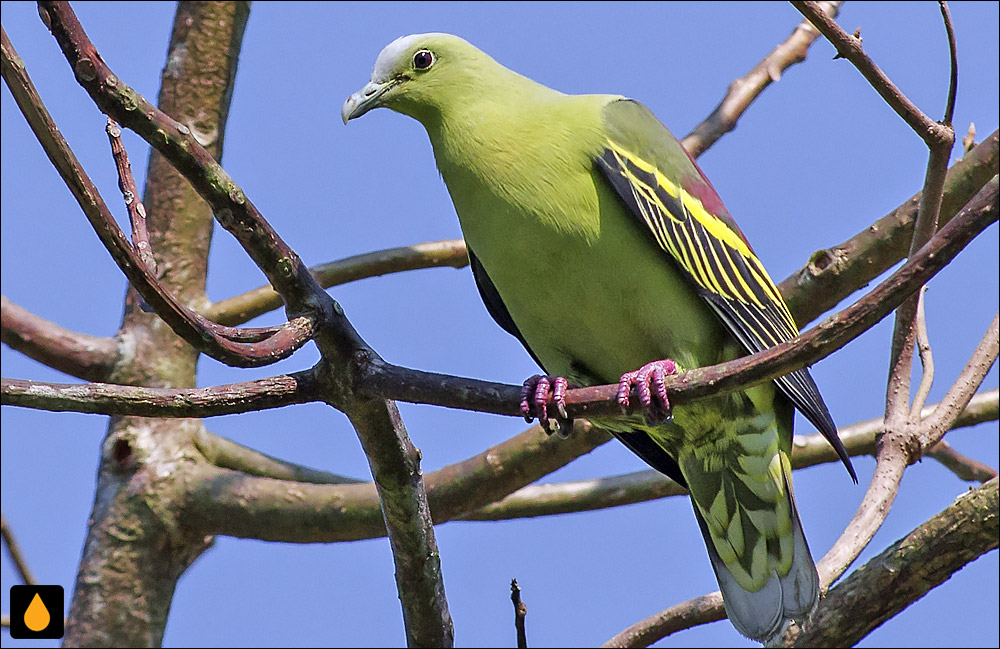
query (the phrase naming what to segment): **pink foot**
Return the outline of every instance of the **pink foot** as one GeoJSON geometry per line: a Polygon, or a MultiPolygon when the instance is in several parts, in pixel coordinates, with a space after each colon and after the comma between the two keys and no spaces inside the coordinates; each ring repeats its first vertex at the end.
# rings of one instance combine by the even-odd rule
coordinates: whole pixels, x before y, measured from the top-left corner
{"type": "Polygon", "coordinates": [[[672,417],[671,409],[665,385],[665,377],[678,374],[678,366],[674,361],[667,359],[646,363],[638,370],[624,374],[620,379],[617,400],[623,411],[627,410],[630,404],[630,392],[634,385],[636,389],[640,407],[650,423],[659,423],[669,421],[672,417]]]}
{"type": "Polygon", "coordinates": [[[521,392],[520,411],[526,422],[530,423],[535,417],[548,435],[556,432],[562,437],[567,437],[573,421],[567,416],[565,405],[565,396],[568,385],[566,378],[544,375],[535,375],[524,381],[521,392]],[[552,416],[557,426],[553,429],[548,412],[549,403],[556,407],[556,414],[552,416]]]}

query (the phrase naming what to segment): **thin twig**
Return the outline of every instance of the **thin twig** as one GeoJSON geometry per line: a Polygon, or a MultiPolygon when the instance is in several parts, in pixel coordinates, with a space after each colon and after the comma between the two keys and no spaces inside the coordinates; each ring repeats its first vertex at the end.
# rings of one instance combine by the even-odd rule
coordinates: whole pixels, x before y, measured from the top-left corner
{"type": "Polygon", "coordinates": [[[911,407],[911,416],[918,416],[923,409],[934,379],[934,363],[927,330],[925,312],[925,300],[926,286],[919,291],[917,311],[915,322],[916,344],[922,367],[922,377],[911,407]]]}
{"type": "MultiPolygon", "coordinates": [[[[813,363],[844,345],[887,315],[908,296],[948,263],[968,242],[997,219],[998,181],[994,179],[916,255],[860,300],[792,340],[754,355],[705,368],[695,369],[667,379],[666,384],[672,402],[678,404],[705,397],[743,389],[813,363]]],[[[382,363],[371,363],[362,379],[363,385],[374,393],[388,395],[398,400],[508,415],[519,416],[520,387],[516,387],[408,369],[382,363]]],[[[608,385],[569,390],[566,395],[567,411],[572,418],[598,415],[621,415],[616,399],[617,386],[608,385]]]]}
{"type": "Polygon", "coordinates": [[[88,381],[106,381],[118,357],[118,349],[114,339],[94,336],[71,331],[38,316],[13,303],[5,296],[0,296],[0,337],[4,344],[50,367],[88,381]]]}
{"type": "Polygon", "coordinates": [[[839,55],[852,63],[878,93],[901,118],[931,146],[935,140],[939,141],[946,129],[926,115],[904,95],[864,52],[861,45],[861,40],[847,33],[830,17],[824,13],[819,3],[793,0],[791,4],[805,16],[835,47],[839,55]]]}
{"type": "MultiPolygon", "coordinates": [[[[465,520],[502,520],[553,515],[607,508],[687,494],[687,490],[657,471],[647,470],[627,474],[583,480],[528,485],[500,500],[459,518],[465,520]]],[[[794,470],[841,460],[826,438],[819,434],[795,436],[792,447],[791,465],[794,470]]],[[[984,482],[997,475],[996,470],[957,452],[942,440],[927,455],[941,462],[963,480],[984,482]]],[[[876,437],[884,424],[881,417],[839,428],[838,434],[850,456],[873,455],[875,451],[876,437]]],[[[952,430],[997,419],[1000,414],[1000,391],[993,390],[976,395],[952,426],[952,430]]],[[[924,410],[928,414],[934,409],[933,405],[924,410]]]]}
{"type": "Polygon", "coordinates": [[[600,646],[607,648],[647,647],[658,640],[679,631],[726,618],[722,596],[718,590],[708,594],[688,600],[638,622],[619,633],[600,646]]]}
{"type": "Polygon", "coordinates": [[[7,522],[5,515],[0,514],[0,532],[2,532],[2,537],[12,561],[23,583],[27,585],[34,585],[36,582],[32,573],[22,553],[18,542],[7,522]]]}
{"type": "Polygon", "coordinates": [[[925,448],[937,443],[951,423],[965,407],[991,367],[996,361],[1000,348],[1000,314],[996,314],[970,359],[932,414],[921,422],[919,436],[921,445],[925,448]]]}
{"type": "Polygon", "coordinates": [[[929,449],[924,455],[931,457],[953,472],[960,479],[971,482],[985,482],[998,476],[997,470],[979,461],[961,454],[950,445],[947,441],[942,439],[929,449]]]}
{"type": "Polygon", "coordinates": [[[854,572],[823,599],[805,628],[794,627],[784,638],[783,646],[817,647],[854,646],[872,631],[949,578],[957,571],[987,552],[998,548],[998,480],[993,479],[982,486],[958,497],[954,503],[919,526],[854,572]]]}
{"type": "Polygon", "coordinates": [[[358,484],[364,481],[300,465],[268,455],[242,445],[223,437],[199,429],[194,434],[193,440],[195,445],[208,462],[217,467],[239,472],[246,475],[290,482],[314,484],[358,484]]]}
{"type": "Polygon", "coordinates": [[[511,584],[511,599],[514,607],[515,617],[515,624],[518,649],[527,649],[527,644],[525,624],[525,619],[527,611],[527,606],[522,602],[520,594],[521,590],[516,579],[512,579],[511,584]]]}
{"type": "MultiPolygon", "coordinates": [[[[187,309],[165,289],[124,235],[97,189],[82,167],[53,121],[5,32],[2,34],[3,73],[16,102],[52,163],[57,169],[100,239],[131,284],[175,332],[196,348],[224,363],[244,367],[267,365],[288,356],[308,341],[312,332],[311,322],[304,318],[286,323],[266,339],[249,346],[230,340],[204,324],[204,319],[187,309]]],[[[126,160],[118,169],[130,174],[126,160]]]]}
{"type": "Polygon", "coordinates": [[[953,24],[947,2],[939,0],[939,6],[946,31],[949,50],[950,72],[949,90],[942,123],[948,127],[952,126],[957,96],[958,74],[958,62],[957,47],[953,24]]]}
{"type": "MultiPolygon", "coordinates": [[[[469,262],[464,239],[452,239],[433,242],[428,242],[367,253],[319,265],[309,269],[321,286],[325,288],[375,276],[412,270],[445,266],[460,268],[467,266],[469,262]]],[[[235,325],[282,306],[282,299],[269,285],[214,303],[205,313],[212,320],[225,324],[235,325]]]]}
{"type": "Polygon", "coordinates": [[[75,384],[59,384],[3,378],[0,387],[3,405],[10,405],[61,412],[65,411],[109,415],[125,415],[167,418],[201,418],[275,408],[322,400],[313,369],[301,372],[239,383],[202,388],[154,388],[103,383],[75,384]]]}
{"type": "Polygon", "coordinates": [[[140,258],[151,273],[156,274],[156,264],[149,241],[149,234],[146,223],[146,210],[142,201],[132,173],[128,155],[121,140],[122,129],[110,116],[107,121],[106,129],[111,147],[118,174],[119,184],[129,216],[132,229],[132,243],[140,258]]]}
{"type": "MultiPolygon", "coordinates": [[[[813,320],[860,288],[866,286],[893,265],[906,256],[913,237],[913,228],[922,193],[917,193],[899,206],[846,241],[814,253],[807,264],[781,283],[779,288],[798,324],[803,325],[813,320]]],[[[939,223],[941,227],[952,219],[1000,169],[1000,132],[995,131],[947,172],[939,223]]]]}
{"type": "MultiPolygon", "coordinates": [[[[725,96],[711,114],[682,139],[682,145],[695,159],[715,143],[721,137],[735,128],[738,120],[754,101],[770,84],[779,80],[786,69],[805,60],[809,48],[819,35],[818,31],[806,20],[797,26],[791,35],[764,58],[746,75],[731,82],[725,96]]],[[[834,17],[838,14],[841,2],[819,2],[821,9],[825,14],[834,17]]]]}

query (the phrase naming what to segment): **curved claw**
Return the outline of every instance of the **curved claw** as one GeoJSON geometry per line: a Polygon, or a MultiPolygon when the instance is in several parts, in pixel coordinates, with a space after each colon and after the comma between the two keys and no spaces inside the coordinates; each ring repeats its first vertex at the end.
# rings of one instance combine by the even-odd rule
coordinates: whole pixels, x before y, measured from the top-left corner
{"type": "Polygon", "coordinates": [[[625,413],[630,405],[630,392],[635,386],[639,402],[639,406],[648,420],[652,423],[659,423],[669,421],[672,417],[671,408],[667,394],[665,383],[666,377],[678,374],[678,366],[673,360],[665,359],[648,363],[635,371],[626,373],[620,378],[617,399],[619,405],[625,413]]]}
{"type": "Polygon", "coordinates": [[[545,375],[534,375],[523,382],[520,397],[520,412],[528,424],[536,418],[548,435],[556,432],[562,437],[566,437],[573,421],[568,417],[566,409],[565,398],[568,382],[564,377],[556,377],[545,375]],[[548,411],[549,404],[555,405],[556,413],[553,418],[557,424],[553,430],[548,411]]]}

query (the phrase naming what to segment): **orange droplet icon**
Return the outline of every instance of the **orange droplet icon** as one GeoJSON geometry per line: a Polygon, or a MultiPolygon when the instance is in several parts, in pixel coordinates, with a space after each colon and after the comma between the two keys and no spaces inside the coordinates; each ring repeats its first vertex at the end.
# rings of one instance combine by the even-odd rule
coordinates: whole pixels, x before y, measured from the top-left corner
{"type": "Polygon", "coordinates": [[[51,621],[51,617],[49,612],[38,593],[36,593],[26,610],[24,616],[24,622],[27,628],[35,632],[39,632],[45,629],[51,621]]]}

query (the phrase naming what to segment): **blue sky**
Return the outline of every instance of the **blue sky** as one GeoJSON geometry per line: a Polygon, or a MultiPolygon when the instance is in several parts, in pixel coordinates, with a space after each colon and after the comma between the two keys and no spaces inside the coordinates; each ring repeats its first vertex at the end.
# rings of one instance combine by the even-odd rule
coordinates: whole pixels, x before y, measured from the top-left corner
{"type": "MultiPolygon", "coordinates": [[[[643,101],[680,137],[712,111],[732,79],[742,75],[791,32],[801,15],[784,3],[499,4],[445,3],[309,4],[254,3],[235,90],[222,164],[309,265],[386,247],[461,236],[424,131],[414,120],[379,110],[345,128],[339,121],[342,101],[366,82],[380,48],[402,34],[432,31],[458,33],[513,69],[564,92],[617,92],[643,101]]],[[[820,40],[805,63],[787,72],[699,162],[777,281],[801,266],[813,251],[847,239],[920,189],[927,157],[924,145],[845,61],[833,61],[833,47],[820,40]]],[[[458,645],[490,646],[515,644],[508,584],[516,576],[528,607],[527,635],[531,646],[596,645],[644,616],[717,587],[687,500],[678,498],[604,511],[500,523],[448,523],[436,529],[458,645]]],[[[180,579],[164,639],[166,645],[396,646],[405,643],[386,540],[331,545],[274,544],[222,538],[180,579]]],[[[25,126],[6,89],[2,95],[2,292],[14,302],[71,329],[111,336],[119,324],[125,283],[25,126]]],[[[389,362],[513,384],[537,371],[518,343],[493,324],[480,302],[469,270],[436,269],[379,278],[331,289],[359,331],[389,362]]],[[[72,588],[90,509],[105,417],[2,408],[2,507],[40,581],[72,588]]],[[[947,51],[939,14],[934,3],[847,3],[839,20],[850,32],[861,25],[865,50],[918,105],[936,119],[943,113],[947,84],[947,51]]],[[[65,135],[109,202],[124,220],[101,115],[77,84],[32,4],[3,2],[3,25],[65,135]]],[[[938,378],[930,400],[941,398],[998,309],[998,238],[995,224],[930,284],[926,307],[938,378]]],[[[862,646],[997,646],[998,553],[992,551],[864,640],[862,646]]],[[[209,430],[279,457],[342,474],[368,477],[367,464],[346,418],[323,405],[208,420],[209,430]]],[[[174,7],[172,3],[80,3],[76,12],[111,69],[145,96],[155,99],[174,7]]],[[[998,4],[952,3],[961,63],[955,124],[960,136],[973,121],[981,139],[998,127],[998,4]]],[[[841,426],[881,415],[891,323],[887,321],[812,369],[831,411],[841,426]]],[[[516,419],[401,404],[404,419],[428,471],[472,455],[524,429],[516,419]]],[[[815,557],[827,551],[858,506],[874,462],[858,457],[859,487],[835,464],[796,472],[797,503],[815,557]]],[[[931,459],[909,468],[894,508],[864,560],[952,502],[969,486],[931,459]]],[[[218,300],[260,285],[265,279],[225,231],[216,234],[209,272],[209,296],[218,300]]],[[[645,468],[623,448],[608,444],[546,479],[561,480],[611,475],[645,468]]],[[[317,353],[310,347],[277,366],[246,372],[203,359],[198,385],[232,382],[310,367],[317,353]]],[[[997,467],[999,430],[995,422],[948,435],[956,449],[997,467]]],[[[664,640],[662,646],[753,646],[722,621],[664,640]]],[[[53,381],[70,379],[2,347],[3,376],[53,381]]],[[[131,134],[125,141],[141,184],[149,149],[131,134]]],[[[0,563],[3,612],[16,577],[6,556],[0,563]]],[[[25,646],[3,631],[4,646],[25,646]]],[[[984,387],[998,385],[995,367],[984,387]]],[[[800,417],[798,431],[813,432],[800,417]]]]}

